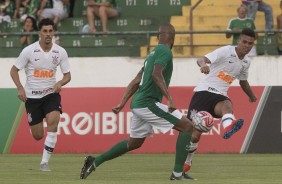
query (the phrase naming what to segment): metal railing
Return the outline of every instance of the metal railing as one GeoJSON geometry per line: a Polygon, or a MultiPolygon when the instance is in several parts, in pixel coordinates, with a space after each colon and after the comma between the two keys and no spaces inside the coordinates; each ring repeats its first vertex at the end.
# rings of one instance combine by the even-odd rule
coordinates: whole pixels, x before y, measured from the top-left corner
{"type": "MultiPolygon", "coordinates": [[[[121,35],[125,36],[130,35],[142,35],[146,38],[147,42],[146,47],[147,45],[147,51],[149,52],[151,47],[155,47],[157,45],[151,45],[150,40],[151,36],[156,36],[158,32],[159,31],[127,31],[123,32],[112,32],[104,33],[100,32],[94,33],[90,33],[70,32],[60,32],[56,33],[56,35],[61,36],[76,36],[80,37],[87,36],[96,36],[92,38],[102,37],[105,35],[110,36],[108,37],[115,35],[121,35]]],[[[198,45],[194,44],[193,37],[196,34],[218,34],[235,33],[239,33],[241,32],[236,32],[224,30],[211,31],[209,30],[201,30],[195,31],[196,30],[189,31],[177,31],[176,34],[188,34],[192,37],[190,37],[190,41],[191,42],[187,41],[187,45],[174,45],[177,46],[183,46],[190,47],[190,51],[191,56],[194,56],[194,50],[192,50],[196,47],[215,46],[224,46],[221,44],[213,44],[215,45],[208,44],[198,45]]],[[[16,32],[6,33],[0,32],[1,39],[0,40],[5,40],[1,37],[6,36],[13,36],[30,35],[39,34],[36,32],[32,33],[28,33],[16,32]]],[[[273,35],[277,33],[282,33],[282,30],[272,30],[269,35],[273,35]]],[[[255,32],[259,33],[263,33],[267,36],[269,32],[267,32],[264,30],[256,30],[255,32]]],[[[139,46],[141,45],[137,45],[135,46],[139,46]]]]}

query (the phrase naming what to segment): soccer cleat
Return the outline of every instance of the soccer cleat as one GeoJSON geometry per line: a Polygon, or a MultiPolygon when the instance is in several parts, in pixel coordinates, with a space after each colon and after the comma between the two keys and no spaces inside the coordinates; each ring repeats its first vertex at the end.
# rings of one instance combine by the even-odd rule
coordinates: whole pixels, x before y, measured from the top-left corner
{"type": "Polygon", "coordinates": [[[184,173],[188,172],[191,168],[191,165],[193,165],[185,162],[184,165],[183,169],[184,173]]]}
{"type": "Polygon", "coordinates": [[[183,172],[183,180],[188,180],[186,179],[193,180],[198,180],[194,178],[187,174],[183,172]]]}
{"type": "Polygon", "coordinates": [[[186,174],[183,172],[182,176],[177,177],[172,173],[170,177],[170,180],[197,180],[195,179],[187,174],[186,174]]]}
{"type": "Polygon", "coordinates": [[[237,119],[239,120],[234,120],[233,119],[232,124],[225,128],[226,132],[223,134],[223,138],[226,139],[230,138],[230,137],[238,131],[240,130],[244,123],[244,120],[242,119],[237,119]]]}
{"type": "Polygon", "coordinates": [[[48,172],[51,171],[48,166],[48,163],[46,162],[41,164],[40,165],[39,170],[44,172],[48,172]]]}
{"type": "Polygon", "coordinates": [[[172,173],[170,177],[170,180],[183,180],[183,175],[178,177],[177,177],[172,173]]]}
{"type": "Polygon", "coordinates": [[[94,165],[95,157],[90,156],[86,156],[88,157],[85,157],[84,164],[81,170],[80,177],[80,179],[86,179],[91,172],[94,171],[95,171],[96,167],[94,165]]]}

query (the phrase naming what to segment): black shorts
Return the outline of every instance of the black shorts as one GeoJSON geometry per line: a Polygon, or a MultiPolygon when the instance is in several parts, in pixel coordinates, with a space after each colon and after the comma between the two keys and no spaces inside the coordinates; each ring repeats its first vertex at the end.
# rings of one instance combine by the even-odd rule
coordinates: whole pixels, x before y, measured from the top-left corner
{"type": "Polygon", "coordinates": [[[43,97],[44,98],[36,99],[28,98],[25,104],[26,110],[28,117],[28,121],[30,126],[32,126],[42,122],[46,115],[47,114],[53,111],[58,111],[62,114],[61,97],[59,93],[53,93],[48,95],[43,97]]]}
{"type": "Polygon", "coordinates": [[[200,92],[195,92],[191,100],[188,111],[187,117],[191,120],[191,113],[201,111],[206,111],[210,113],[213,117],[218,118],[222,118],[215,114],[214,109],[217,103],[221,101],[229,100],[231,101],[228,97],[218,94],[209,92],[207,91],[198,91],[200,92]]]}

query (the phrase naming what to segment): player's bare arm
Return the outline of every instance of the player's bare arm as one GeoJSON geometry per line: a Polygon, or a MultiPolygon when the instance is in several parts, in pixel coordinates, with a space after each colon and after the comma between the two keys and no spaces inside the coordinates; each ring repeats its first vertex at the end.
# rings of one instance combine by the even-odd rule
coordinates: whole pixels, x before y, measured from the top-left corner
{"type": "Polygon", "coordinates": [[[126,89],[126,91],[125,91],[121,101],[116,107],[112,108],[112,111],[117,114],[118,113],[120,112],[126,103],[133,94],[138,90],[140,82],[141,82],[143,71],[144,68],[142,68],[138,73],[134,79],[130,82],[126,89]]]}
{"type": "Polygon", "coordinates": [[[163,95],[164,96],[165,96],[168,101],[168,104],[169,112],[173,112],[176,108],[168,91],[168,89],[165,82],[164,78],[162,74],[164,68],[163,66],[159,64],[155,64],[154,67],[152,75],[154,81],[160,89],[163,95]]]}
{"type": "Polygon", "coordinates": [[[200,68],[201,73],[208,74],[210,71],[210,67],[206,64],[210,64],[211,63],[209,59],[205,57],[202,57],[198,59],[197,62],[197,63],[200,68]]]}
{"type": "Polygon", "coordinates": [[[20,70],[14,66],[13,65],[10,71],[10,74],[12,78],[12,79],[16,86],[18,90],[18,97],[21,101],[26,102],[27,98],[25,92],[25,91],[20,81],[18,71],[20,70]]]}
{"type": "Polygon", "coordinates": [[[54,85],[53,90],[55,93],[59,93],[61,91],[61,87],[65,85],[69,82],[70,82],[71,78],[71,75],[69,71],[68,73],[64,73],[63,76],[62,80],[59,81],[54,85]]]}
{"type": "Polygon", "coordinates": [[[250,103],[251,102],[256,102],[257,98],[253,92],[247,80],[240,80],[240,81],[239,83],[243,91],[248,95],[250,103]]]}

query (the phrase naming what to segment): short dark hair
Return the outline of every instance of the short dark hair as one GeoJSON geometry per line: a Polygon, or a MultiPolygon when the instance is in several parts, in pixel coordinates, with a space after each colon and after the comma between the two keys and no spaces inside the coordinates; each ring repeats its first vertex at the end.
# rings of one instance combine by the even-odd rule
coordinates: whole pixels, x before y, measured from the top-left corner
{"type": "Polygon", "coordinates": [[[248,28],[244,28],[241,32],[241,35],[245,35],[256,39],[256,35],[253,29],[248,28]]]}
{"type": "Polygon", "coordinates": [[[38,28],[40,31],[42,27],[45,26],[52,25],[52,26],[54,30],[54,22],[50,19],[46,18],[44,20],[43,18],[40,22],[39,21],[38,28]]]}
{"type": "Polygon", "coordinates": [[[32,25],[33,31],[38,31],[37,23],[36,19],[32,16],[27,16],[24,21],[24,24],[29,18],[32,22],[32,25]]]}

